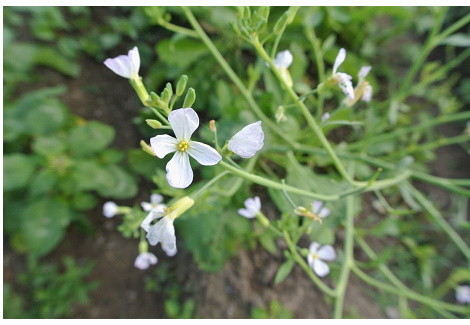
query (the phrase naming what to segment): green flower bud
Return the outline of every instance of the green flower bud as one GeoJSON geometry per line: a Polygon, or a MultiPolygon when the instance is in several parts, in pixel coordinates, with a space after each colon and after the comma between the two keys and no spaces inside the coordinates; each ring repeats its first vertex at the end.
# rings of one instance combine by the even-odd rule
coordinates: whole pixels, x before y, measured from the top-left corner
{"type": "Polygon", "coordinates": [[[166,103],[168,103],[171,97],[172,93],[172,91],[167,88],[165,88],[161,94],[161,100],[165,102],[166,103]]]}
{"type": "Polygon", "coordinates": [[[169,216],[173,219],[175,219],[182,215],[183,213],[193,206],[194,202],[195,201],[191,198],[187,196],[185,196],[173,204],[169,209],[170,213],[169,216]]]}
{"type": "Polygon", "coordinates": [[[189,88],[187,92],[186,96],[184,100],[183,107],[181,108],[188,108],[192,106],[196,99],[196,93],[194,89],[193,88],[189,88]]]}
{"type": "Polygon", "coordinates": [[[188,78],[186,75],[182,75],[179,80],[176,87],[176,96],[181,96],[183,93],[185,89],[187,84],[188,78]]]}
{"type": "Polygon", "coordinates": [[[270,9],[270,7],[268,6],[263,6],[259,8],[259,15],[262,20],[267,21],[269,17],[270,9]]]}
{"type": "Polygon", "coordinates": [[[167,89],[170,95],[170,99],[173,94],[173,91],[171,83],[167,83],[166,85],[166,89],[167,89]]]}
{"type": "Polygon", "coordinates": [[[158,129],[162,127],[162,123],[157,120],[151,119],[147,119],[145,120],[147,124],[151,127],[155,129],[158,129]]]}
{"type": "Polygon", "coordinates": [[[286,27],[288,18],[288,12],[285,12],[279,19],[276,23],[273,30],[274,34],[278,34],[286,27]]]}
{"type": "Polygon", "coordinates": [[[149,154],[155,156],[155,154],[150,146],[143,140],[141,140],[140,143],[142,150],[143,150],[149,154]]]}

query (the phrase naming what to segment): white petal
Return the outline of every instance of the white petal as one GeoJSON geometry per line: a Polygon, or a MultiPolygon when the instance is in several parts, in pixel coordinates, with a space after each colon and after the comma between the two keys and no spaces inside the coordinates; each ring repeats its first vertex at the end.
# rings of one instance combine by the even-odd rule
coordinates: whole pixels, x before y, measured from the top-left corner
{"type": "Polygon", "coordinates": [[[199,118],[196,112],[191,108],[183,108],[172,111],[168,116],[168,120],[172,127],[177,139],[180,141],[184,140],[189,141],[194,131],[198,128],[199,124],[199,118]]]}
{"type": "Polygon", "coordinates": [[[328,208],[324,207],[319,211],[318,215],[322,218],[325,218],[329,216],[331,212],[330,211],[328,208]]]}
{"type": "Polygon", "coordinates": [[[121,55],[113,59],[109,58],[104,61],[104,64],[115,73],[122,77],[127,78],[131,78],[133,70],[132,69],[132,65],[130,59],[125,55],[121,55]]]}
{"type": "Polygon", "coordinates": [[[118,211],[118,206],[113,202],[106,202],[103,206],[103,215],[108,218],[110,218],[116,215],[118,211]]]}
{"type": "Polygon", "coordinates": [[[169,216],[165,216],[159,221],[155,225],[151,226],[147,234],[147,238],[150,244],[154,246],[160,242],[167,247],[172,247],[172,245],[176,243],[175,230],[173,224],[173,220],[169,216]]]}
{"type": "Polygon", "coordinates": [[[363,94],[361,98],[361,100],[365,102],[369,102],[371,100],[372,94],[372,90],[373,90],[372,86],[368,85],[367,85],[364,90],[363,94]]]}
{"type": "Polygon", "coordinates": [[[362,66],[358,74],[358,78],[359,80],[363,79],[367,76],[371,69],[371,66],[364,66],[363,68],[362,66]]]}
{"type": "Polygon", "coordinates": [[[158,135],[152,138],[151,137],[150,142],[152,149],[157,157],[159,158],[163,158],[169,153],[173,152],[177,150],[178,140],[168,135],[158,135]]]}
{"type": "Polygon", "coordinates": [[[232,137],[228,144],[228,149],[243,158],[251,158],[263,147],[264,143],[264,133],[261,127],[261,120],[246,126],[240,131],[232,137]]]}
{"type": "Polygon", "coordinates": [[[324,122],[328,120],[331,116],[328,112],[325,112],[321,117],[321,121],[324,122]]]}
{"type": "Polygon", "coordinates": [[[141,225],[141,229],[142,228],[147,232],[149,231],[151,222],[156,219],[160,218],[164,216],[164,214],[163,212],[159,213],[153,210],[146,216],[141,225]]]}
{"type": "Polygon", "coordinates": [[[184,152],[176,151],[172,159],[167,163],[166,167],[167,173],[166,177],[170,185],[177,188],[184,188],[188,187],[191,183],[193,179],[193,173],[190,165],[188,153],[184,152]]]}
{"type": "Polygon", "coordinates": [[[343,73],[337,73],[336,75],[338,84],[341,89],[349,98],[354,99],[354,91],[352,83],[352,77],[347,74],[343,73]]]}
{"type": "Polygon", "coordinates": [[[344,61],[346,57],[346,50],[343,48],[341,48],[335,60],[333,70],[333,75],[337,73],[336,72],[338,68],[344,61]]]}
{"type": "Polygon", "coordinates": [[[135,47],[128,52],[128,56],[131,62],[132,66],[133,79],[138,77],[138,75],[140,67],[140,57],[139,52],[137,47],[135,47]]]}
{"type": "Polygon", "coordinates": [[[277,68],[282,68],[286,69],[292,64],[293,60],[293,57],[292,53],[288,50],[284,50],[286,51],[279,52],[274,60],[274,63],[277,68]]]}
{"type": "Polygon", "coordinates": [[[163,196],[159,194],[153,193],[155,194],[151,194],[151,196],[150,200],[152,205],[156,205],[163,201],[163,196]]]}
{"type": "Polygon", "coordinates": [[[250,219],[255,217],[256,215],[256,213],[252,212],[254,211],[250,209],[246,209],[242,208],[243,209],[238,209],[238,213],[242,216],[250,219]]]}
{"type": "Polygon", "coordinates": [[[142,253],[138,255],[135,261],[134,266],[142,270],[146,269],[151,265],[157,264],[158,260],[156,256],[152,253],[146,252],[147,253],[142,253]]]}
{"type": "Polygon", "coordinates": [[[323,277],[327,275],[330,271],[329,267],[326,263],[319,259],[315,259],[313,262],[313,269],[316,274],[320,277],[323,277]]]}
{"type": "Polygon", "coordinates": [[[248,199],[244,201],[245,207],[253,213],[255,214],[260,211],[261,207],[261,204],[260,199],[257,195],[255,198],[248,198],[248,199]]]}
{"type": "Polygon", "coordinates": [[[461,303],[465,303],[469,304],[470,302],[470,286],[464,285],[460,285],[462,286],[458,286],[456,290],[456,297],[457,301],[461,303]]]}
{"type": "Polygon", "coordinates": [[[330,245],[325,245],[319,249],[317,254],[320,259],[328,261],[332,261],[336,259],[336,254],[334,248],[330,245]]]}
{"type": "Polygon", "coordinates": [[[318,249],[320,246],[320,244],[316,242],[312,242],[309,247],[310,254],[308,255],[316,254],[318,250],[318,249]]]}
{"type": "Polygon", "coordinates": [[[176,255],[177,251],[176,243],[174,242],[163,242],[162,244],[162,248],[165,252],[167,256],[171,256],[169,257],[176,255]]]}
{"type": "Polygon", "coordinates": [[[148,211],[147,212],[152,210],[153,205],[151,203],[147,202],[141,202],[141,206],[144,211],[148,211]]]}
{"type": "Polygon", "coordinates": [[[195,159],[202,165],[208,166],[217,164],[222,158],[218,152],[214,149],[208,145],[194,141],[189,142],[189,147],[186,152],[195,159]]]}

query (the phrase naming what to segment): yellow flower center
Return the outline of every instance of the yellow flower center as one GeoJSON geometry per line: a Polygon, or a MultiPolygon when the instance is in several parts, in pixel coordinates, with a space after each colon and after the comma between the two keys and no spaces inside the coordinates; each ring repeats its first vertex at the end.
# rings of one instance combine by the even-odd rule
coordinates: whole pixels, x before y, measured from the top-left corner
{"type": "Polygon", "coordinates": [[[189,142],[184,140],[182,141],[180,141],[177,146],[177,150],[181,152],[182,152],[186,151],[189,147],[189,142]]]}
{"type": "Polygon", "coordinates": [[[313,253],[311,254],[313,259],[318,259],[319,258],[317,254],[318,253],[313,253]]]}

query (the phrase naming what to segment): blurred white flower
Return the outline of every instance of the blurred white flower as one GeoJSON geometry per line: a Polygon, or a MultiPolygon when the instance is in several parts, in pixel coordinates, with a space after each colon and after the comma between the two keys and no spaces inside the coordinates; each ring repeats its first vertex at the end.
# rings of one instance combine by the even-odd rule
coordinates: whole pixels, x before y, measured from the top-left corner
{"type": "Polygon", "coordinates": [[[110,218],[114,216],[118,213],[118,206],[113,202],[106,202],[103,206],[103,215],[108,218],[110,218]]]}
{"type": "Polygon", "coordinates": [[[147,236],[146,236],[150,244],[154,246],[160,242],[163,249],[168,256],[174,256],[177,252],[175,231],[173,223],[176,216],[170,212],[167,216],[156,216],[157,218],[161,218],[157,223],[153,225],[148,228],[147,236]]]}
{"type": "Polygon", "coordinates": [[[316,214],[317,215],[321,218],[324,218],[330,215],[330,210],[323,205],[325,204],[321,201],[314,201],[312,205],[312,210],[311,208],[312,213],[316,214]]]}
{"type": "Polygon", "coordinates": [[[352,78],[349,74],[337,72],[337,70],[344,61],[346,57],[346,50],[343,48],[341,48],[335,60],[331,79],[333,80],[350,99],[354,99],[354,91],[352,83],[352,78]]]}
{"type": "Polygon", "coordinates": [[[158,261],[157,257],[153,254],[148,252],[143,252],[145,253],[140,253],[137,257],[134,263],[135,267],[141,270],[145,270],[146,269],[151,265],[155,265],[158,261]]]}
{"type": "Polygon", "coordinates": [[[245,208],[239,209],[238,212],[241,216],[248,218],[252,218],[256,217],[257,213],[259,213],[261,209],[261,205],[260,198],[257,196],[253,198],[248,198],[248,199],[244,201],[245,208]]]}
{"type": "Polygon", "coordinates": [[[159,211],[164,211],[165,207],[167,206],[163,204],[159,204],[163,201],[163,196],[159,194],[151,194],[150,201],[151,202],[141,202],[141,206],[143,210],[148,212],[154,210],[158,212],[159,211]]]}
{"type": "Polygon", "coordinates": [[[461,303],[464,304],[469,304],[470,302],[470,286],[466,285],[461,285],[456,288],[456,300],[461,303]]]}
{"type": "Polygon", "coordinates": [[[261,121],[256,122],[246,126],[240,131],[232,137],[228,144],[228,148],[229,150],[243,158],[250,158],[254,156],[258,150],[262,148],[264,144],[264,133],[261,127],[261,121]]]}
{"type": "Polygon", "coordinates": [[[182,108],[172,111],[169,115],[168,120],[171,125],[176,136],[176,138],[166,135],[158,135],[150,139],[150,143],[153,151],[158,158],[163,158],[170,153],[175,152],[174,157],[166,164],[167,175],[167,179],[170,185],[177,188],[185,188],[189,186],[193,179],[193,174],[188,157],[191,156],[203,165],[216,165],[222,158],[216,150],[205,144],[190,140],[191,136],[199,125],[199,118],[196,112],[191,108],[182,108]]]}
{"type": "Polygon", "coordinates": [[[132,79],[139,79],[140,59],[139,53],[137,47],[135,47],[129,51],[127,55],[121,55],[115,58],[109,58],[104,61],[104,64],[115,73],[125,78],[132,79]]]}
{"type": "Polygon", "coordinates": [[[321,248],[319,243],[313,242],[309,248],[308,263],[309,265],[319,277],[323,277],[329,274],[330,270],[328,265],[323,261],[331,261],[335,260],[336,256],[335,249],[330,245],[326,245],[321,248]]]}
{"type": "Polygon", "coordinates": [[[288,50],[285,50],[278,53],[277,53],[276,57],[273,62],[274,62],[274,65],[279,69],[285,69],[289,68],[293,61],[293,57],[292,53],[288,50]]]}
{"type": "Polygon", "coordinates": [[[321,122],[326,122],[329,118],[330,120],[331,115],[327,112],[325,112],[321,117],[321,122]]]}

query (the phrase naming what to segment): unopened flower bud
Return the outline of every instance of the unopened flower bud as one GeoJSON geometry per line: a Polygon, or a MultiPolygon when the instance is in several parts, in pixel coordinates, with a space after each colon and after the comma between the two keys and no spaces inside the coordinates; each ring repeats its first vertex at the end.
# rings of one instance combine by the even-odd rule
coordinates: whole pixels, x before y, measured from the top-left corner
{"type": "Polygon", "coordinates": [[[185,196],[174,203],[169,209],[172,219],[175,219],[182,215],[183,213],[193,206],[194,202],[195,201],[191,198],[187,196],[185,196]]]}
{"type": "Polygon", "coordinates": [[[209,123],[210,130],[215,133],[216,131],[217,133],[217,129],[215,124],[215,120],[211,120],[209,123]]]}
{"type": "Polygon", "coordinates": [[[147,119],[145,120],[147,124],[151,127],[155,129],[158,129],[162,127],[162,123],[157,120],[151,119],[147,119]]]}
{"type": "Polygon", "coordinates": [[[287,120],[287,118],[285,114],[285,110],[284,106],[279,106],[276,111],[275,114],[276,122],[278,122],[279,123],[287,120]]]}
{"type": "Polygon", "coordinates": [[[168,83],[166,88],[165,88],[161,94],[161,100],[166,103],[168,103],[172,95],[171,84],[168,83]],[[170,88],[168,88],[168,85],[170,85],[170,88]]]}
{"type": "Polygon", "coordinates": [[[275,25],[273,29],[273,33],[276,35],[280,33],[285,27],[287,24],[288,16],[288,12],[285,12],[278,20],[275,25]]]}
{"type": "Polygon", "coordinates": [[[176,87],[176,94],[177,96],[181,96],[183,93],[185,89],[187,84],[188,78],[186,75],[182,75],[179,80],[176,87]]]}
{"type": "Polygon", "coordinates": [[[194,89],[193,88],[189,88],[185,97],[182,108],[188,108],[192,106],[196,99],[196,93],[194,89]]]}
{"type": "Polygon", "coordinates": [[[141,140],[140,143],[142,149],[149,154],[153,156],[155,156],[155,154],[151,147],[143,140],[141,140]]]}

